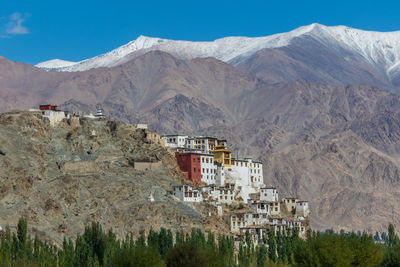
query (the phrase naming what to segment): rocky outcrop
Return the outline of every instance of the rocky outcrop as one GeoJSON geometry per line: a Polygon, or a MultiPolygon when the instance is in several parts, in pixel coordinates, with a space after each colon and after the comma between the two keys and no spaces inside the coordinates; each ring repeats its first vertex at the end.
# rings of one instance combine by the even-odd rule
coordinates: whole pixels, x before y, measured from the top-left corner
{"type": "Polygon", "coordinates": [[[171,186],[182,183],[182,176],[178,170],[175,161],[161,145],[146,138],[146,130],[138,129],[133,125],[119,123],[108,120],[79,119],[79,126],[70,125],[69,121],[61,122],[53,127],[38,114],[27,112],[11,112],[0,115],[0,144],[4,155],[0,155],[0,225],[15,227],[19,217],[24,215],[28,220],[31,234],[37,234],[41,238],[55,244],[61,244],[64,236],[75,237],[77,233],[82,233],[84,226],[93,221],[99,221],[105,229],[111,228],[121,238],[130,232],[137,234],[142,230],[164,227],[179,230],[190,231],[193,226],[221,232],[227,231],[228,227],[221,219],[209,216],[209,207],[204,204],[191,205],[177,201],[170,195],[171,186]],[[145,158],[157,162],[155,168],[144,168],[139,170],[132,165],[132,161],[145,158]],[[154,196],[155,202],[148,202],[148,196],[151,192],[154,196]]]}

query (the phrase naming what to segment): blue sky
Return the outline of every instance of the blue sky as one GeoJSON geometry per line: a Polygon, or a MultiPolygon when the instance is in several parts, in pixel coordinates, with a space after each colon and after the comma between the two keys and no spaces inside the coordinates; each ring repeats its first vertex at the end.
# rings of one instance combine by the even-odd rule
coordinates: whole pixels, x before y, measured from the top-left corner
{"type": "Polygon", "coordinates": [[[350,1],[300,1],[257,1],[253,0],[241,1],[210,0],[162,1],[127,1],[115,0],[111,1],[87,0],[76,1],[52,0],[33,1],[3,0],[0,9],[0,55],[12,60],[32,64],[55,58],[76,61],[92,57],[111,50],[136,38],[140,35],[173,39],[200,41],[208,41],[227,36],[262,36],[289,31],[298,27],[316,22],[326,25],[345,25],[366,30],[387,31],[400,30],[400,1],[350,1]]]}

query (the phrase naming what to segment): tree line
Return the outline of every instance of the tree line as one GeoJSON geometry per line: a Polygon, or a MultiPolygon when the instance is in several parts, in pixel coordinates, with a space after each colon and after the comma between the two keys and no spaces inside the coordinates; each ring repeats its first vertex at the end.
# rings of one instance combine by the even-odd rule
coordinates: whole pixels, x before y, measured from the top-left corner
{"type": "Polygon", "coordinates": [[[235,266],[239,267],[312,266],[400,266],[400,240],[396,233],[393,225],[389,225],[388,232],[384,243],[374,241],[372,236],[365,233],[336,233],[330,229],[324,233],[308,231],[305,239],[299,238],[297,228],[287,232],[271,231],[264,235],[258,232],[252,234],[247,231],[243,237],[235,240],[233,236],[223,235],[215,236],[212,232],[205,233],[198,229],[192,229],[191,233],[177,232],[173,234],[171,230],[162,228],[158,231],[151,230],[146,234],[142,231],[139,236],[128,235],[122,240],[118,240],[112,230],[104,231],[99,223],[92,223],[86,227],[82,235],[78,235],[74,240],[65,238],[61,247],[54,246],[40,240],[36,237],[32,238],[27,232],[27,221],[22,217],[18,223],[16,232],[12,232],[8,225],[0,235],[0,266],[12,267],[17,266],[55,266],[66,267],[87,266],[91,267],[100,266],[119,266],[128,267],[132,266],[181,267],[189,266],[198,267],[208,266],[215,267],[235,266]]]}

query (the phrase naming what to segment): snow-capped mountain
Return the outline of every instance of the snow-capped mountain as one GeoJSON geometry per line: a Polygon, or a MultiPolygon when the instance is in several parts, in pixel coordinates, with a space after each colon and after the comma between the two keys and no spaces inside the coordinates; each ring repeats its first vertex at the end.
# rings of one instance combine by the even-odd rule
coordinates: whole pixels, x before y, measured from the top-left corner
{"type": "Polygon", "coordinates": [[[258,51],[267,48],[278,48],[290,45],[296,38],[303,37],[312,37],[329,46],[338,46],[351,51],[360,55],[373,65],[378,65],[385,68],[388,73],[393,72],[398,72],[397,68],[400,67],[400,31],[392,32],[379,32],[365,31],[342,26],[330,27],[314,23],[310,25],[301,27],[289,32],[263,37],[247,38],[249,37],[228,37],[209,42],[178,41],[140,36],[135,40],[108,53],[89,59],[78,62],[71,62],[59,60],[51,60],[37,64],[36,66],[41,68],[59,71],[82,71],[94,68],[103,67],[112,67],[124,63],[137,56],[149,51],[155,50],[159,50],[170,53],[180,58],[190,59],[197,57],[213,57],[228,63],[236,64],[252,55],[258,51]]]}
{"type": "Polygon", "coordinates": [[[43,62],[42,62],[36,65],[36,67],[42,68],[47,69],[45,68],[50,69],[59,68],[71,66],[77,64],[78,62],[67,61],[58,59],[52,59],[54,60],[50,60],[43,62]]]}

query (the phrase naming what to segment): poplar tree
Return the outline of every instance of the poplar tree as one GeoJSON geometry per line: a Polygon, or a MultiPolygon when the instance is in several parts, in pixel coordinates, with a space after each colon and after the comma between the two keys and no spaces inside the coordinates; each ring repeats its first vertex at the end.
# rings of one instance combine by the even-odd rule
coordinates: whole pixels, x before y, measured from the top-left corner
{"type": "Polygon", "coordinates": [[[268,254],[269,258],[272,262],[276,262],[276,246],[275,231],[271,228],[268,234],[268,254]]]}

